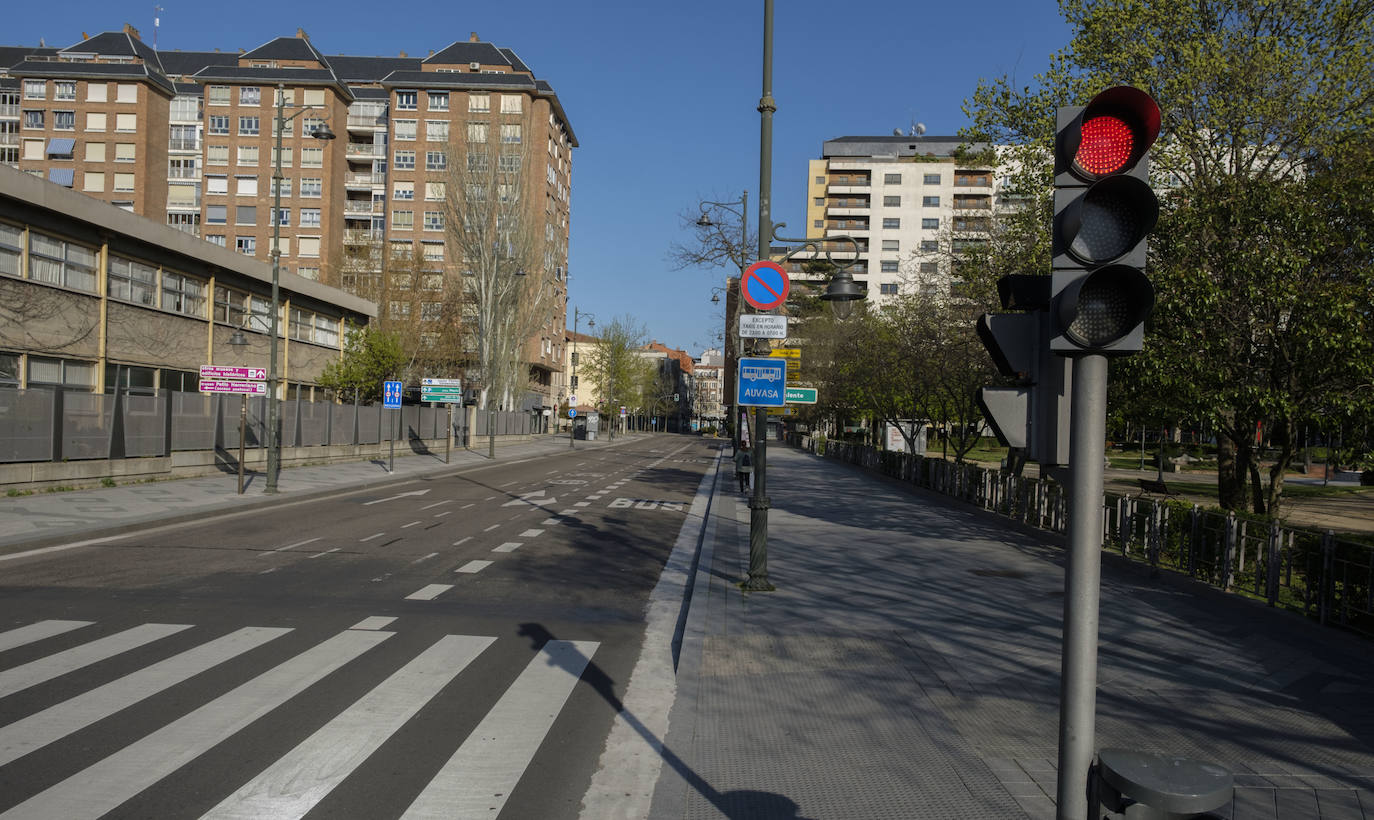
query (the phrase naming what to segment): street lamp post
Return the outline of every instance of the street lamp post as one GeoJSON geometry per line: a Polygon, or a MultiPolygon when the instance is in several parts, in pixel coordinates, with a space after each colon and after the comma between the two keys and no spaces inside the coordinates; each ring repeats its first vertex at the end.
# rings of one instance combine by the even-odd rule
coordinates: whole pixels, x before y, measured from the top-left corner
{"type": "MultiPolygon", "coordinates": [[[[323,106],[305,105],[288,118],[285,113],[285,83],[278,83],[274,167],[273,177],[274,205],[271,217],[273,226],[273,240],[271,252],[272,276],[269,351],[267,418],[268,432],[267,471],[264,493],[274,494],[278,491],[277,482],[280,464],[278,361],[278,344],[280,301],[279,284],[280,270],[281,186],[283,178],[282,169],[282,142],[285,125],[311,110],[323,109],[323,106]]],[[[330,141],[336,137],[323,122],[310,133],[313,138],[330,141]]]]}
{"type": "MultiPolygon", "coordinates": [[[[581,313],[578,308],[574,307],[574,350],[572,356],[572,382],[570,395],[575,397],[579,387],[576,374],[578,362],[578,325],[581,313]]],[[[570,449],[575,449],[575,417],[570,417],[570,449]]],[[[589,314],[589,327],[595,327],[594,317],[589,314]]],[[[575,407],[576,402],[570,402],[570,406],[575,407]]]]}

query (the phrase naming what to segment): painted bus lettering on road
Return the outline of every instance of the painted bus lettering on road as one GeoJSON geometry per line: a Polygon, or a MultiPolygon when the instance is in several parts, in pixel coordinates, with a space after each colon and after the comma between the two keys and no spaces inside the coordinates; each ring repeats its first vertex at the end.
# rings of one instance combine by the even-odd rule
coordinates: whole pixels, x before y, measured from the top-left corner
{"type": "Polygon", "coordinates": [[[657,509],[666,511],[685,512],[686,502],[678,502],[672,501],[628,498],[620,497],[607,504],[609,508],[629,508],[643,510],[652,510],[657,509]]]}

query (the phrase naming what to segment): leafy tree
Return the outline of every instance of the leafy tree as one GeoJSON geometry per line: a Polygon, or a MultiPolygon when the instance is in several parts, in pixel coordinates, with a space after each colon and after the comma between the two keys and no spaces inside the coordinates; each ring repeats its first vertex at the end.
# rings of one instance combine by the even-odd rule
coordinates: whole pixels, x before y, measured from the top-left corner
{"type": "Polygon", "coordinates": [[[618,408],[641,390],[645,379],[651,378],[654,371],[652,364],[637,353],[647,339],[647,331],[643,325],[629,316],[620,316],[598,325],[599,335],[598,343],[590,348],[581,365],[599,392],[592,402],[597,406],[604,406],[608,416],[618,414],[618,408]]]}
{"type": "MultiPolygon", "coordinates": [[[[1139,389],[1113,395],[1144,400],[1133,416],[1211,421],[1219,436],[1219,493],[1222,505],[1274,512],[1296,422],[1316,407],[1342,403],[1367,360],[1369,306],[1367,229],[1356,200],[1340,193],[1333,202],[1316,200],[1336,184],[1329,175],[1312,176],[1321,165],[1347,162],[1351,134],[1367,134],[1374,111],[1374,6],[1367,0],[1235,0],[1224,4],[1187,0],[1061,0],[1061,11],[1076,31],[1073,41],[1030,86],[1016,88],[1007,77],[980,84],[968,107],[976,122],[968,137],[1017,146],[1008,153],[1021,193],[1043,203],[1048,195],[1055,110],[1114,84],[1132,84],[1151,93],[1161,106],[1164,130],[1153,156],[1156,188],[1171,187],[1152,249],[1151,269],[1158,300],[1144,355],[1117,362],[1114,371],[1139,389]],[[1255,428],[1263,420],[1281,445],[1268,492],[1261,492],[1255,428]],[[1305,367],[1323,379],[1302,376],[1305,367]]],[[[1345,165],[1357,190],[1370,184],[1368,162],[1345,165]]]]}
{"type": "Polygon", "coordinates": [[[346,332],[344,349],[341,359],[325,366],[319,380],[321,386],[333,391],[343,400],[373,403],[382,399],[383,382],[398,377],[408,358],[397,336],[370,326],[350,326],[346,332]]]}

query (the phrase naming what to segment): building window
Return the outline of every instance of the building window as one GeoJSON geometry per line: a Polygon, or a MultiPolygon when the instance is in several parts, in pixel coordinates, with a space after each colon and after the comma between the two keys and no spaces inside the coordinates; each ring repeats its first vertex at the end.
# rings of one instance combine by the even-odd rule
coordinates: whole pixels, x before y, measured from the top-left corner
{"type": "Polygon", "coordinates": [[[519,144],[522,140],[522,126],[519,124],[502,124],[500,128],[501,136],[501,142],[504,144],[519,144]]]}
{"type": "Polygon", "coordinates": [[[23,111],[23,127],[26,129],[43,129],[45,121],[45,112],[41,110],[34,110],[28,109],[23,111]]]}
{"type": "Polygon", "coordinates": [[[53,126],[54,130],[75,130],[75,111],[54,111],[53,126]]]}
{"type": "Polygon", "coordinates": [[[218,246],[222,248],[226,247],[226,237],[223,235],[205,235],[204,238],[207,242],[218,246]]]}
{"type": "Polygon", "coordinates": [[[921,225],[922,229],[930,230],[939,229],[939,218],[922,218],[921,225]]]}
{"type": "Polygon", "coordinates": [[[222,85],[210,85],[207,89],[207,102],[209,105],[224,106],[230,105],[230,87],[222,85]]]}
{"type": "Polygon", "coordinates": [[[822,197],[814,197],[813,200],[813,206],[825,206],[825,199],[822,197]]]}
{"type": "Polygon", "coordinates": [[[291,208],[275,209],[274,224],[284,227],[289,227],[291,224],[291,208]]]}
{"type": "Polygon", "coordinates": [[[292,196],[293,184],[292,178],[288,177],[283,177],[279,179],[273,179],[269,186],[269,190],[271,194],[289,198],[292,196]]]}
{"type": "Polygon", "coordinates": [[[88,171],[83,174],[83,190],[89,192],[103,193],[105,189],[105,174],[102,172],[92,172],[88,171]]]}
{"type": "Polygon", "coordinates": [[[132,143],[116,143],[114,161],[118,163],[131,163],[136,162],[136,144],[132,143]]]}
{"type": "Polygon", "coordinates": [[[105,162],[106,156],[105,143],[99,142],[86,142],[85,160],[88,162],[105,162]]]}
{"type": "Polygon", "coordinates": [[[206,282],[177,273],[164,271],[162,278],[162,308],[187,315],[205,318],[206,314],[206,282]]]}
{"type": "Polygon", "coordinates": [[[271,149],[271,156],[272,164],[274,168],[279,165],[283,168],[288,168],[292,167],[294,160],[294,154],[293,147],[289,146],[282,147],[279,158],[278,150],[274,145],[271,149]]]}
{"type": "Polygon", "coordinates": [[[392,213],[392,225],[393,229],[404,230],[409,230],[413,229],[413,211],[407,210],[394,210],[392,213]]]}
{"type": "Polygon", "coordinates": [[[243,254],[251,256],[256,254],[256,237],[250,236],[238,236],[236,239],[236,251],[243,254]]]}
{"type": "Polygon", "coordinates": [[[412,150],[399,150],[394,153],[393,170],[414,170],[416,161],[416,152],[412,150]]]}
{"type": "Polygon", "coordinates": [[[919,266],[919,272],[926,275],[937,274],[939,273],[939,262],[922,262],[919,266]]]}
{"type": "Polygon", "coordinates": [[[933,252],[938,250],[938,242],[935,240],[922,240],[920,243],[920,250],[923,252],[933,252]]]}
{"type": "Polygon", "coordinates": [[[316,147],[301,147],[300,168],[319,168],[323,167],[324,148],[316,147]]]}
{"type": "Polygon", "coordinates": [[[443,171],[447,169],[447,154],[443,151],[428,151],[426,154],[426,171],[443,171]]]}
{"type": "Polygon", "coordinates": [[[88,132],[103,132],[107,130],[107,115],[102,112],[88,112],[86,116],[87,121],[85,130],[88,132]]]}
{"type": "Polygon", "coordinates": [[[520,114],[523,110],[523,97],[519,95],[502,94],[501,97],[501,114],[520,114]]]}
{"type": "Polygon", "coordinates": [[[28,384],[33,385],[60,385],[68,387],[77,387],[92,388],[95,384],[95,365],[90,363],[29,355],[28,360],[28,384]]]}
{"type": "Polygon", "coordinates": [[[225,135],[229,134],[229,115],[210,115],[208,118],[206,133],[212,135],[225,135]]]}
{"type": "Polygon", "coordinates": [[[412,181],[398,181],[393,183],[393,197],[395,200],[408,201],[414,200],[415,194],[415,183],[412,181]]]}
{"type": "Polygon", "coordinates": [[[45,80],[25,79],[23,83],[23,99],[44,100],[47,98],[47,84],[45,80]]]}
{"type": "Polygon", "coordinates": [[[888,173],[884,175],[884,184],[900,184],[902,180],[902,175],[899,173],[888,173]]]}
{"type": "Polygon", "coordinates": [[[257,166],[259,159],[259,147],[241,145],[237,147],[237,157],[236,164],[239,166],[257,166]]]}
{"type": "Polygon", "coordinates": [[[97,292],[96,251],[31,230],[29,236],[29,279],[67,287],[87,292],[97,292]]]}
{"type": "Polygon", "coordinates": [[[938,195],[934,196],[924,196],[922,199],[922,207],[939,207],[940,199],[938,195]]]}
{"type": "Polygon", "coordinates": [[[893,240],[883,239],[881,247],[882,251],[887,252],[899,252],[900,248],[900,244],[899,240],[893,240]]]}
{"type": "Polygon", "coordinates": [[[322,178],[301,178],[300,183],[300,196],[303,198],[320,198],[322,195],[322,178]]]}
{"type": "Polygon", "coordinates": [[[240,116],[238,120],[238,134],[241,136],[255,136],[260,134],[260,117],[256,116],[240,116]]]}
{"type": "Polygon", "coordinates": [[[113,176],[113,192],[133,192],[135,189],[135,174],[131,173],[115,173],[113,176]]]}
{"type": "Polygon", "coordinates": [[[211,145],[206,147],[206,165],[229,165],[229,147],[226,145],[211,145]]]}
{"type": "Polygon", "coordinates": [[[427,93],[427,100],[428,110],[435,111],[449,111],[449,92],[436,92],[432,91],[427,93]]]}
{"type": "Polygon", "coordinates": [[[923,183],[929,185],[936,185],[941,184],[941,175],[937,173],[929,174],[930,173],[923,175],[923,183]]]}
{"type": "Polygon", "coordinates": [[[426,120],[426,140],[433,142],[447,142],[449,138],[449,123],[446,121],[426,120]]]}
{"type": "Polygon", "coordinates": [[[397,110],[417,110],[418,106],[418,92],[414,91],[398,91],[396,94],[396,106],[397,110]]]}
{"type": "Polygon", "coordinates": [[[247,315],[247,305],[248,295],[243,292],[220,286],[216,286],[214,290],[214,297],[215,321],[226,323],[236,327],[242,327],[244,320],[247,315]]]}
{"type": "Polygon", "coordinates": [[[417,129],[417,120],[406,119],[406,120],[394,120],[395,132],[394,139],[412,141],[416,139],[417,129]]]}
{"type": "Polygon", "coordinates": [[[212,195],[228,193],[228,177],[223,175],[209,175],[205,176],[206,193],[212,195]]]}
{"type": "Polygon", "coordinates": [[[110,255],[107,274],[107,286],[110,298],[151,307],[155,304],[156,293],[157,271],[155,267],[117,256],[110,255]]]}
{"type": "Polygon", "coordinates": [[[440,231],[444,229],[444,220],[443,213],[439,211],[425,211],[423,229],[426,231],[440,231]]]}
{"type": "Polygon", "coordinates": [[[425,185],[425,201],[442,201],[446,199],[446,183],[442,182],[427,182],[425,185]]]}
{"type": "Polygon", "coordinates": [[[897,261],[889,260],[885,260],[880,262],[880,269],[882,273],[897,273],[899,264],[897,261]]]}
{"type": "MultiPolygon", "coordinates": [[[[486,122],[469,122],[467,125],[467,142],[477,144],[486,143],[488,126],[486,122]]],[[[40,125],[37,127],[41,127],[41,112],[38,112],[40,116],[40,125]]]]}
{"type": "Polygon", "coordinates": [[[886,296],[894,296],[898,294],[899,287],[897,283],[880,283],[880,294],[886,296]]]}
{"type": "Polygon", "coordinates": [[[138,131],[137,120],[137,115],[134,113],[116,113],[115,129],[117,132],[134,133],[138,131]]]}
{"type": "Polygon", "coordinates": [[[899,207],[901,204],[901,197],[898,195],[883,196],[883,205],[886,207],[899,207]]]}
{"type": "Polygon", "coordinates": [[[52,139],[48,141],[46,153],[50,159],[71,160],[74,158],[74,152],[75,140],[68,138],[61,138],[57,139],[52,139]]]}
{"type": "Polygon", "coordinates": [[[239,88],[239,104],[245,106],[259,106],[261,103],[261,89],[258,87],[250,87],[247,86],[239,88]]]}
{"type": "Polygon", "coordinates": [[[257,224],[256,217],[256,205],[239,205],[235,207],[235,224],[238,225],[252,226],[257,224]]]}
{"type": "MultiPolygon", "coordinates": [[[[443,243],[426,241],[422,243],[422,258],[428,262],[443,262],[445,258],[445,247],[443,243]]],[[[436,275],[426,278],[425,289],[434,290],[442,289],[442,275],[436,275]]]]}
{"type": "Polygon", "coordinates": [[[254,176],[239,176],[235,178],[236,180],[236,194],[239,196],[251,196],[256,197],[258,194],[258,177],[254,176]]]}
{"type": "Polygon", "coordinates": [[[116,102],[121,103],[136,103],[138,99],[138,85],[131,83],[118,83],[116,86],[116,102]]]}
{"type": "Polygon", "coordinates": [[[199,97],[184,95],[173,99],[170,109],[169,120],[180,122],[192,122],[201,120],[200,102],[199,97]]]}
{"type": "Polygon", "coordinates": [[[321,209],[315,208],[300,208],[300,227],[304,228],[309,227],[319,228],[321,224],[321,209]]]}
{"type": "Polygon", "coordinates": [[[490,110],[490,95],[483,93],[469,93],[468,98],[468,109],[469,113],[488,113],[490,110]]]}
{"type": "Polygon", "coordinates": [[[0,274],[8,275],[17,277],[21,275],[20,264],[23,243],[22,230],[16,226],[0,222],[0,274]]]}
{"type": "Polygon", "coordinates": [[[224,225],[227,221],[227,205],[206,205],[205,222],[208,225],[224,225]]]}

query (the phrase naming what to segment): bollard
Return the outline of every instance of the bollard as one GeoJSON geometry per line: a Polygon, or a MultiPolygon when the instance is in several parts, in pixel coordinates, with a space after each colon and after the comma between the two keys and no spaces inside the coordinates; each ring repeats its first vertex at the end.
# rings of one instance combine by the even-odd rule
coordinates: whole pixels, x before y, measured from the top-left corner
{"type": "Polygon", "coordinates": [[[1161,755],[1120,749],[1104,749],[1099,752],[1096,776],[1099,795],[1103,806],[1129,820],[1179,820],[1195,817],[1230,804],[1234,791],[1234,779],[1231,772],[1217,765],[1182,757],[1161,755]]]}

